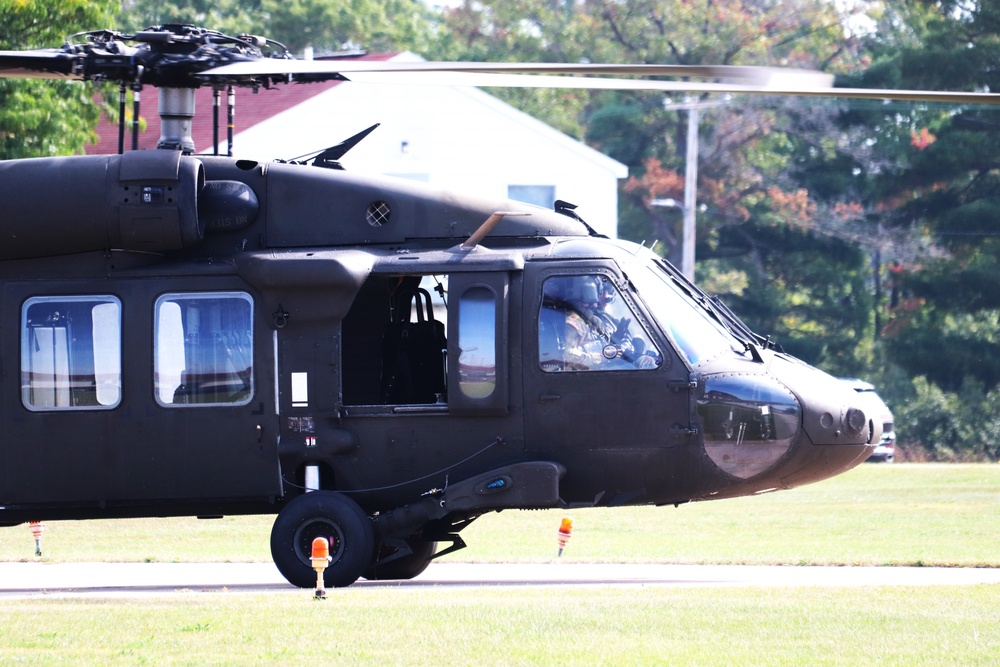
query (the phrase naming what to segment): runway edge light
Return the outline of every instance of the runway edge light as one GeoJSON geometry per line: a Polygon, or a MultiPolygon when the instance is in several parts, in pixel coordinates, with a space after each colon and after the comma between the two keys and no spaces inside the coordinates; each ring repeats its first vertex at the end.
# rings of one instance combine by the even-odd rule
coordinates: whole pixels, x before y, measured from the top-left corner
{"type": "Polygon", "coordinates": [[[315,595],[315,599],[325,599],[327,596],[325,588],[323,574],[331,559],[329,552],[329,543],[327,539],[323,537],[317,537],[313,539],[311,547],[311,558],[312,566],[317,574],[317,581],[315,595]]]}
{"type": "Polygon", "coordinates": [[[561,521],[557,536],[558,544],[558,555],[560,558],[568,542],[571,536],[572,530],[572,519],[568,517],[564,517],[561,521]]]}
{"type": "Polygon", "coordinates": [[[45,529],[44,523],[40,522],[29,522],[29,527],[33,535],[35,542],[35,554],[38,558],[42,556],[41,539],[42,534],[45,529]]]}

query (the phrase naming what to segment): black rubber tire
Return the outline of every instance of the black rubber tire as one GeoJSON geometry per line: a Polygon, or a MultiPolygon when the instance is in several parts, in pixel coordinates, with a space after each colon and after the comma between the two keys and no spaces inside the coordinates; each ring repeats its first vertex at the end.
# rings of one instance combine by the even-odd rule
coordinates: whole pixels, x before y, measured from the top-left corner
{"type": "Polygon", "coordinates": [[[427,569],[437,549],[437,542],[415,541],[407,541],[412,553],[379,566],[372,565],[367,568],[363,575],[366,580],[411,580],[427,569]]]}
{"type": "Polygon", "coordinates": [[[303,588],[315,588],[317,581],[316,571],[312,568],[311,549],[313,538],[320,536],[329,538],[331,560],[324,572],[324,585],[328,588],[349,586],[357,580],[371,563],[375,545],[374,528],[372,522],[356,502],[341,494],[328,491],[313,491],[305,494],[291,501],[277,516],[272,529],[270,542],[272,558],[279,571],[291,584],[303,588]]]}

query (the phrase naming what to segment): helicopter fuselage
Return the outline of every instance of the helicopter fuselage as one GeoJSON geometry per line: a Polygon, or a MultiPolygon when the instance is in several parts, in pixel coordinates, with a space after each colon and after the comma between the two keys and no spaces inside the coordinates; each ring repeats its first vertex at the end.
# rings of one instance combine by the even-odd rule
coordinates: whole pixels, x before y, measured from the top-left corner
{"type": "Polygon", "coordinates": [[[147,516],[282,513],[294,515],[286,537],[272,537],[273,552],[313,535],[305,497],[349,499],[373,525],[360,529],[363,548],[340,583],[352,582],[385,545],[404,557],[413,545],[447,539],[460,546],[459,529],[485,512],[504,509],[676,504],[790,488],[838,474],[865,460],[880,437],[881,421],[864,413],[850,387],[740,331],[672,267],[641,246],[595,236],[569,215],[514,202],[485,202],[405,182],[301,165],[194,156],[163,150],[99,156],[0,162],[0,360],[0,423],[5,434],[0,456],[0,522],[147,516]],[[503,220],[467,243],[497,211],[503,220]]]}

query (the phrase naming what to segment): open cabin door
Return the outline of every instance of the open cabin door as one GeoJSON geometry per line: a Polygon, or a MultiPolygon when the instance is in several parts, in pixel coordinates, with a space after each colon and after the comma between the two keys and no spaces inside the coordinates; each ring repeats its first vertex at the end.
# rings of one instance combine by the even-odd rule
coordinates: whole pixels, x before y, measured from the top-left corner
{"type": "MultiPolygon", "coordinates": [[[[428,489],[458,482],[470,475],[508,463],[511,456],[520,456],[523,424],[519,411],[511,409],[510,275],[508,271],[441,271],[436,268],[424,273],[372,273],[343,321],[343,428],[356,437],[356,450],[339,459],[334,488],[381,488],[376,502],[384,509],[409,503],[428,489]]],[[[355,495],[363,504],[370,501],[364,493],[355,495]]]]}

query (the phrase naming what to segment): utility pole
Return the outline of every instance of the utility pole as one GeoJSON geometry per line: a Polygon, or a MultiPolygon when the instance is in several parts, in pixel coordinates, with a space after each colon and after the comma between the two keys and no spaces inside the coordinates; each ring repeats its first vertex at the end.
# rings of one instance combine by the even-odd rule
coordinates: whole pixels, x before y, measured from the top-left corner
{"type": "Polygon", "coordinates": [[[683,212],[681,272],[693,283],[694,277],[696,234],[697,186],[700,111],[702,108],[719,106],[728,103],[730,98],[727,94],[722,100],[700,101],[689,98],[680,103],[674,104],[668,98],[664,103],[664,110],[687,110],[687,131],[685,167],[685,184],[683,205],[679,207],[683,212]]]}
{"type": "Polygon", "coordinates": [[[699,106],[695,103],[688,107],[687,144],[685,170],[685,183],[683,209],[682,264],[681,268],[682,272],[690,281],[694,282],[696,227],[696,194],[698,163],[699,137],[698,131],[699,119],[699,106]]]}

